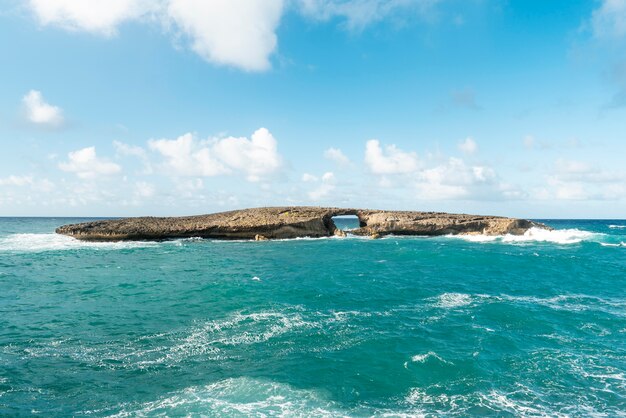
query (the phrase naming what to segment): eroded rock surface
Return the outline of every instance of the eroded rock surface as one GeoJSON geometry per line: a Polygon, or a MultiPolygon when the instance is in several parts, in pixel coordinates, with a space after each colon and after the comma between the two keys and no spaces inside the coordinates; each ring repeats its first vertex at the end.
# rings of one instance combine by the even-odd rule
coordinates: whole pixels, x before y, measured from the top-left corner
{"type": "Polygon", "coordinates": [[[354,215],[358,217],[361,227],[350,232],[358,235],[381,236],[392,234],[401,235],[422,235],[429,236],[453,234],[480,234],[495,235],[510,234],[521,235],[533,226],[544,226],[527,220],[499,217],[427,212],[370,210],[310,207],[270,207],[239,210],[206,215],[182,217],[144,217],[97,221],[68,225],[57,228],[57,233],[88,241],[159,240],[193,237],[220,239],[248,239],[252,240],[281,239],[304,237],[323,237],[342,234],[335,225],[331,217],[343,215],[354,215]]]}

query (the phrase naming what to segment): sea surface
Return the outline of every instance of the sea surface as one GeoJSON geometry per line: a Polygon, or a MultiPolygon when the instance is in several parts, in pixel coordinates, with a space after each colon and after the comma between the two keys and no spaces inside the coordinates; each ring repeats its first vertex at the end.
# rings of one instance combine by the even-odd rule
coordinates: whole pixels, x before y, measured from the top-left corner
{"type": "Polygon", "coordinates": [[[391,237],[375,240],[354,237],[254,242],[187,239],[164,242],[84,243],[52,233],[57,226],[84,219],[52,218],[0,218],[0,416],[227,416],[329,416],[626,416],[626,221],[545,220],[556,231],[533,230],[524,237],[391,237]]]}

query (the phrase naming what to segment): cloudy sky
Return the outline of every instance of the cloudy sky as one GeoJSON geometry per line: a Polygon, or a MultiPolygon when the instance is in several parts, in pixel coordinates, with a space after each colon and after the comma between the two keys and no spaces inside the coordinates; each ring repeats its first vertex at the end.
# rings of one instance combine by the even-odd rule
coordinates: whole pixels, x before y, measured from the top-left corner
{"type": "Polygon", "coordinates": [[[484,213],[540,218],[626,218],[626,0],[134,0],[87,1],[83,0],[0,0],[0,216],[114,216],[194,214],[254,206],[303,204],[484,213]]]}

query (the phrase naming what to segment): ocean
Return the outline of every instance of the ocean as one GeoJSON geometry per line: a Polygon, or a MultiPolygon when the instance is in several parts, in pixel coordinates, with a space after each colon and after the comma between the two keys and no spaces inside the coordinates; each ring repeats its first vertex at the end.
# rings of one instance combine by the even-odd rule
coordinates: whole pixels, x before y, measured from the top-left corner
{"type": "Polygon", "coordinates": [[[185,239],[163,242],[85,243],[53,234],[56,226],[85,220],[62,218],[0,218],[0,416],[227,416],[312,416],[626,416],[626,221],[572,220],[543,220],[556,231],[533,230],[524,237],[387,237],[377,240],[356,237],[253,242],[185,239]]]}

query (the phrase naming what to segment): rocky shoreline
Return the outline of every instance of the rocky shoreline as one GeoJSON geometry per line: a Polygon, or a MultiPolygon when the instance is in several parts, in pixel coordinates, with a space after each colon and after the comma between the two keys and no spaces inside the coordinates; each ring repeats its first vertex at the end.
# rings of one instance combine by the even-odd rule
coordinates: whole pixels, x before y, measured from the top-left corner
{"type": "Polygon", "coordinates": [[[346,234],[335,226],[332,218],[336,216],[354,215],[358,217],[360,228],[350,231],[350,233],[375,238],[391,234],[429,236],[469,234],[502,235],[506,234],[521,235],[533,227],[547,227],[529,220],[501,217],[431,212],[397,211],[312,207],[269,207],[238,210],[205,215],[181,217],[140,217],[97,221],[60,226],[55,232],[86,241],[109,241],[162,240],[195,237],[215,239],[244,239],[257,240],[284,239],[304,237],[323,237],[346,234]]]}

